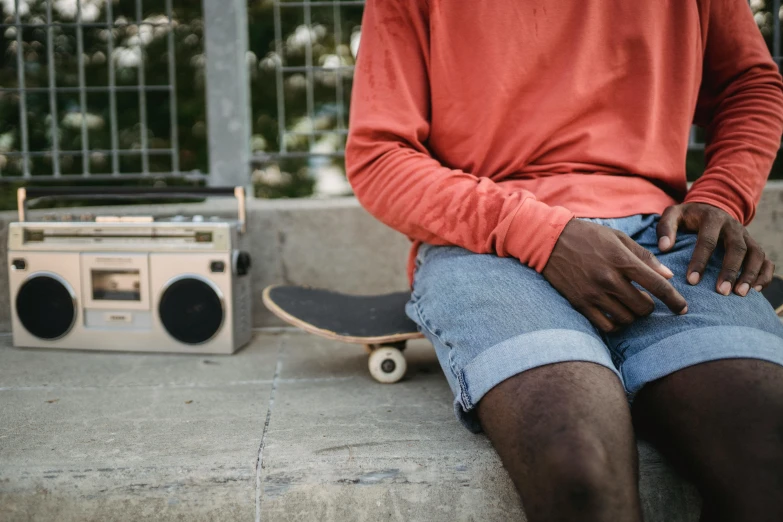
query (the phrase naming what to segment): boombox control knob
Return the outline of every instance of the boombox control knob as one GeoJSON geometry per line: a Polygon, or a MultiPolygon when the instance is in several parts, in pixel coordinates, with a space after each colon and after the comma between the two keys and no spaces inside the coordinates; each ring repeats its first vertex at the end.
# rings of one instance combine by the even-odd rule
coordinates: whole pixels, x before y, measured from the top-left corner
{"type": "Polygon", "coordinates": [[[242,251],[240,251],[237,256],[236,261],[236,273],[240,276],[248,274],[251,266],[251,259],[249,253],[242,251]]]}

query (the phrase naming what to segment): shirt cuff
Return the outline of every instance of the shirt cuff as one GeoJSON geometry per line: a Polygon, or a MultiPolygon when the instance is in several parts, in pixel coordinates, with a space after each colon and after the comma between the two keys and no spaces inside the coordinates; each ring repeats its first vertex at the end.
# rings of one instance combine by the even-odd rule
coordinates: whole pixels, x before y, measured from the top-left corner
{"type": "Polygon", "coordinates": [[[747,205],[744,197],[743,199],[736,189],[719,179],[712,179],[708,174],[704,174],[700,179],[695,182],[691,189],[686,195],[683,201],[685,203],[703,203],[711,205],[725,211],[735,219],[746,226],[753,219],[755,212],[755,204],[746,210],[747,205]]]}
{"type": "Polygon", "coordinates": [[[514,257],[538,272],[542,272],[559,237],[568,222],[576,215],[564,207],[553,207],[532,199],[527,199],[518,209],[510,224],[503,242],[505,254],[514,257]]]}

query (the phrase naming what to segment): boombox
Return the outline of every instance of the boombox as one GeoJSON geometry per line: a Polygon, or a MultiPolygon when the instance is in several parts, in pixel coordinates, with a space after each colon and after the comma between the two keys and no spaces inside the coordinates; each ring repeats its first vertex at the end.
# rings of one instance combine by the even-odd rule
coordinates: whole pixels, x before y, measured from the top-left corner
{"type": "Polygon", "coordinates": [[[251,336],[250,256],[241,249],[246,223],[245,194],[242,188],[154,189],[123,187],[90,189],[50,188],[18,189],[19,221],[9,225],[8,258],[13,344],[19,347],[61,348],[67,349],[230,354],[249,341],[251,336]],[[236,196],[239,210],[237,220],[176,216],[160,219],[144,216],[60,216],[56,220],[26,221],[27,198],[42,197],[173,197],[236,196]]]}

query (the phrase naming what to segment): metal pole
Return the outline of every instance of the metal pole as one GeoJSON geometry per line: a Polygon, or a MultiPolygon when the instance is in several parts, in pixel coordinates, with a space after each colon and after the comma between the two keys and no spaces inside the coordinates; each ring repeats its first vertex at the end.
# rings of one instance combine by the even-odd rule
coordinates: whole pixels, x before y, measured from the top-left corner
{"type": "Polygon", "coordinates": [[[23,177],[28,178],[31,176],[28,156],[29,150],[27,118],[25,79],[25,63],[23,47],[23,38],[21,22],[21,17],[19,9],[19,0],[15,0],[14,4],[15,12],[17,51],[17,69],[19,105],[20,129],[20,134],[22,146],[23,177]]]}
{"type": "MultiPolygon", "coordinates": [[[[139,112],[140,120],[140,130],[142,169],[142,173],[146,175],[149,171],[148,139],[147,118],[147,112],[145,82],[145,45],[142,39],[139,37],[139,48],[138,81],[139,112]]],[[[143,21],[142,18],[142,7],[141,0],[136,0],[136,15],[137,29],[140,35],[143,21]]]]}
{"type": "Polygon", "coordinates": [[[81,122],[81,149],[83,176],[88,177],[90,172],[89,155],[89,140],[87,128],[87,121],[85,81],[84,47],[83,43],[82,12],[81,6],[82,0],[76,0],[77,14],[77,26],[76,30],[77,38],[77,55],[78,71],[79,91],[81,122]]]}
{"type": "Polygon", "coordinates": [[[172,0],[166,0],[165,6],[167,19],[169,24],[167,38],[168,68],[168,74],[170,93],[170,148],[172,149],[171,160],[171,169],[172,173],[178,174],[180,169],[179,164],[178,120],[176,72],[176,60],[174,40],[174,28],[172,12],[172,0]]]}
{"type": "Polygon", "coordinates": [[[118,122],[116,96],[116,86],[114,56],[114,23],[112,1],[106,3],[106,19],[108,27],[109,36],[107,41],[108,61],[108,79],[109,91],[110,113],[111,152],[112,160],[112,174],[118,177],[120,173],[119,166],[119,157],[118,122]]]}
{"type": "Polygon", "coordinates": [[[46,2],[46,15],[47,23],[50,24],[47,28],[47,65],[48,73],[50,117],[51,148],[53,172],[53,176],[57,178],[61,176],[59,160],[59,133],[58,122],[59,116],[57,107],[56,90],[56,86],[53,30],[52,23],[52,1],[46,2]]]}
{"type": "Polygon", "coordinates": [[[772,7],[773,15],[773,56],[776,62],[779,64],[781,51],[781,22],[780,18],[781,0],[773,0],[773,9],[772,7]]]}
{"type": "Polygon", "coordinates": [[[309,131],[308,138],[309,148],[312,149],[315,142],[315,137],[313,133],[315,125],[314,102],[314,85],[313,62],[313,39],[314,33],[311,18],[311,9],[309,0],[305,0],[303,8],[304,14],[304,25],[307,30],[307,38],[305,48],[306,86],[306,107],[309,126],[309,131]]]}
{"type": "Polygon", "coordinates": [[[281,16],[279,0],[273,0],[273,11],[274,21],[276,61],[275,65],[276,87],[279,150],[284,153],[287,151],[287,145],[285,139],[286,130],[285,111],[285,99],[283,75],[284,57],[284,46],[282,41],[281,16]]]}
{"type": "Polygon", "coordinates": [[[243,186],[249,185],[250,135],[251,135],[249,86],[246,56],[248,49],[247,7],[245,0],[228,0],[220,1],[202,0],[203,5],[206,61],[205,69],[208,124],[209,180],[211,185],[224,185],[243,186]]]}

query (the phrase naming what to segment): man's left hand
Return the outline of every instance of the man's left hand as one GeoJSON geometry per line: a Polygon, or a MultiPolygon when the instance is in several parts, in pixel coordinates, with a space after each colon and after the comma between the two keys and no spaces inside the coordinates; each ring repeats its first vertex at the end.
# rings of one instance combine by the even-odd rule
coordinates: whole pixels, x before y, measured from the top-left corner
{"type": "Polygon", "coordinates": [[[725,250],[722,269],[718,277],[716,287],[717,292],[727,296],[732,291],[741,296],[746,296],[752,286],[758,292],[771,282],[775,266],[760,246],[748,233],[744,226],[729,214],[721,209],[705,203],[685,203],[668,207],[663,213],[657,227],[659,242],[659,249],[663,252],[670,250],[674,244],[678,228],[691,232],[698,232],[698,237],[687,272],[687,281],[694,286],[700,281],[709,259],[721,240],[725,250]]]}

